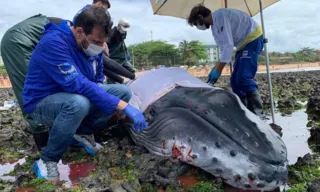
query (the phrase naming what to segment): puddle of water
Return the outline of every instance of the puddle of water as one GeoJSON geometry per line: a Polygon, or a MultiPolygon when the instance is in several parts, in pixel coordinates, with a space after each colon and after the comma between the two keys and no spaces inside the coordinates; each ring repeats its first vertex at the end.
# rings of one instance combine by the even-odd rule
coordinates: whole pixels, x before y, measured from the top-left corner
{"type": "MultiPolygon", "coordinates": [[[[305,112],[305,109],[304,109],[293,112],[291,115],[282,116],[280,113],[275,113],[275,123],[282,127],[282,132],[283,134],[282,139],[285,143],[287,148],[289,164],[296,164],[298,156],[302,157],[308,153],[312,154],[312,152],[308,145],[307,141],[310,136],[310,133],[306,125],[307,125],[308,120],[308,116],[305,112]]],[[[272,122],[272,120],[268,120],[268,124],[272,122]]]]}

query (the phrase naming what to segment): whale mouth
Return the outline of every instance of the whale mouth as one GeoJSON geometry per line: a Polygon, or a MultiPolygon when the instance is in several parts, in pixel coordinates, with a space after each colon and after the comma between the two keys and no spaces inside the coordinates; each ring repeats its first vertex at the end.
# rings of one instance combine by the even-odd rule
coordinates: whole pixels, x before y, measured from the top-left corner
{"type": "MultiPolygon", "coordinates": [[[[241,152],[249,156],[249,158],[261,161],[271,165],[283,165],[287,160],[287,153],[285,145],[279,136],[273,131],[271,127],[263,122],[256,116],[244,108],[244,107],[236,96],[232,93],[226,90],[221,89],[199,88],[177,87],[153,103],[145,112],[145,114],[150,126],[152,127],[154,122],[157,122],[157,118],[162,118],[160,114],[167,115],[163,113],[171,108],[181,108],[181,113],[177,112],[169,118],[174,118],[184,114],[183,110],[187,110],[198,116],[207,126],[198,127],[193,124],[195,127],[189,127],[190,134],[192,131],[199,131],[213,136],[212,140],[215,140],[215,145],[234,146],[240,147],[241,152]]],[[[238,152],[230,150],[231,154],[238,152]]],[[[207,138],[204,134],[204,138],[211,139],[207,138]]],[[[184,122],[178,122],[181,124],[184,122]]]]}

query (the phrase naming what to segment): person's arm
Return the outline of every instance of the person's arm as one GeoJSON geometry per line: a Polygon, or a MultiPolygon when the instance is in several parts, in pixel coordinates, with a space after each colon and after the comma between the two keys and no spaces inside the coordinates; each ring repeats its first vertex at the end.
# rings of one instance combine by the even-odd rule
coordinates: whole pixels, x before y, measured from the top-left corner
{"type": "Polygon", "coordinates": [[[217,36],[220,48],[221,48],[221,57],[219,61],[214,68],[215,69],[219,72],[221,73],[224,67],[227,63],[231,62],[233,52],[234,44],[232,33],[231,24],[229,20],[224,12],[219,12],[216,17],[217,19],[215,24],[215,28],[216,26],[218,30],[218,36],[217,36]]]}
{"type": "Polygon", "coordinates": [[[96,83],[91,81],[81,73],[71,55],[70,49],[66,43],[57,35],[51,35],[50,37],[46,36],[46,40],[45,40],[38,44],[39,48],[43,53],[40,58],[41,63],[40,67],[57,83],[58,83],[65,92],[76,93],[84,96],[88,98],[92,104],[98,107],[102,110],[107,114],[112,114],[116,109],[121,110],[127,105],[125,102],[121,102],[119,98],[113,95],[106,93],[106,91],[98,86],[96,83]]]}

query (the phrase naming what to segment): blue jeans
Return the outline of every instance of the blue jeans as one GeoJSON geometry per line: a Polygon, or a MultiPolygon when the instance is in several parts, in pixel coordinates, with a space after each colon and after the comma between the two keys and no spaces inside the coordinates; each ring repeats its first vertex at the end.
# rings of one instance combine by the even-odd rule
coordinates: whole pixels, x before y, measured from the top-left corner
{"type": "MultiPolygon", "coordinates": [[[[63,153],[67,151],[69,146],[72,142],[74,134],[89,135],[101,130],[112,116],[107,114],[92,104],[90,102],[87,98],[81,95],[63,92],[62,93],[58,93],[45,97],[36,107],[30,115],[35,121],[51,128],[47,145],[41,152],[41,159],[44,161],[52,161],[57,162],[63,157],[63,153]]],[[[106,90],[107,93],[117,96],[122,100],[128,102],[131,98],[132,91],[125,85],[118,84],[116,85],[97,84],[101,87],[106,90]]]]}
{"type": "Polygon", "coordinates": [[[258,85],[256,83],[254,79],[258,68],[258,58],[263,48],[263,38],[262,36],[247,44],[243,49],[236,52],[234,66],[234,70],[231,77],[231,85],[233,92],[239,96],[240,98],[246,96],[246,93],[254,91],[258,89],[258,85]]]}

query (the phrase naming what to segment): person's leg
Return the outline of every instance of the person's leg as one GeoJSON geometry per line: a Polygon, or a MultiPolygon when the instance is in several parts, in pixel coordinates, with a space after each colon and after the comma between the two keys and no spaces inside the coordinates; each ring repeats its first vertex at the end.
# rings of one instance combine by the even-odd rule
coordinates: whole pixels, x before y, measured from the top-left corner
{"type": "MultiPolygon", "coordinates": [[[[93,134],[95,133],[104,127],[112,116],[114,114],[108,115],[104,112],[98,108],[92,105],[91,105],[89,114],[82,122],[79,128],[74,136],[75,141],[76,140],[75,144],[78,144],[77,143],[81,145],[86,149],[89,154],[94,155],[103,147],[101,145],[95,142],[93,134]]],[[[99,84],[99,86],[103,88],[108,93],[117,96],[122,100],[128,102],[131,98],[132,93],[130,89],[125,85],[121,84],[99,84]]]]}
{"type": "Polygon", "coordinates": [[[34,164],[34,169],[39,178],[57,179],[58,175],[57,164],[62,157],[63,153],[66,152],[73,139],[73,136],[84,118],[88,115],[89,111],[90,104],[89,100],[85,97],[80,95],[68,93],[58,93],[46,97],[38,104],[34,110],[30,115],[35,121],[40,123],[51,128],[47,145],[41,152],[41,159],[34,164]]]}
{"type": "Polygon", "coordinates": [[[245,106],[247,106],[247,101],[246,97],[241,94],[240,95],[240,90],[238,86],[237,85],[237,76],[239,68],[239,64],[241,53],[237,52],[236,51],[235,59],[234,63],[233,70],[230,80],[232,91],[236,94],[237,94],[240,99],[245,106]]]}
{"type": "Polygon", "coordinates": [[[254,113],[259,116],[263,116],[263,108],[260,96],[258,89],[258,86],[254,79],[258,68],[258,58],[262,50],[263,46],[263,41],[262,36],[254,41],[248,44],[244,49],[240,51],[239,65],[239,69],[237,75],[236,83],[236,87],[238,87],[240,91],[240,95],[246,96],[247,102],[247,108],[254,113]]]}

